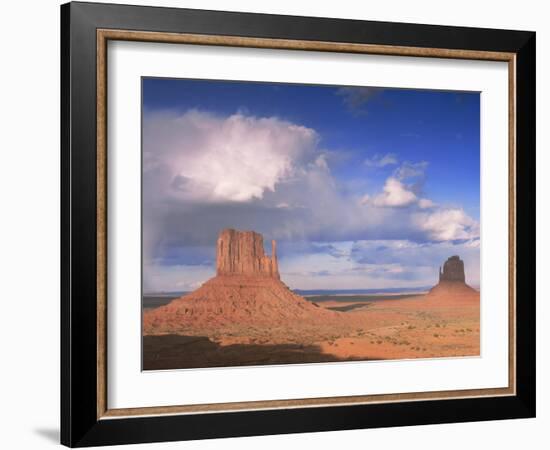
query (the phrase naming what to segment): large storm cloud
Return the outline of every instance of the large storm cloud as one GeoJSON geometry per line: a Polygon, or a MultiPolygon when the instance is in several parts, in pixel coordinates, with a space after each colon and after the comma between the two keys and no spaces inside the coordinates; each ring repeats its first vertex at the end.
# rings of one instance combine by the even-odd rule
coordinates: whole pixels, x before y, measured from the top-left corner
{"type": "MultiPolygon", "coordinates": [[[[215,240],[220,230],[227,227],[258,230],[267,239],[278,239],[281,247],[281,272],[299,280],[297,262],[301,262],[303,276],[317,274],[319,279],[331,275],[343,282],[362,268],[373,276],[391,279],[401,276],[406,281],[411,281],[403,269],[409,263],[402,260],[396,262],[368,261],[357,257],[359,251],[369,249],[367,244],[357,244],[345,254],[347,259],[326,253],[322,261],[312,247],[357,242],[408,242],[412,245],[445,249],[431,252],[431,264],[437,264],[436,258],[443,258],[453,246],[466,246],[479,239],[479,224],[460,207],[440,205],[425,196],[418,179],[424,177],[428,166],[427,162],[399,161],[397,155],[373,156],[369,168],[393,168],[382,185],[370,193],[345,189],[342,178],[334,175],[331,165],[331,149],[324,147],[320,133],[314,129],[276,117],[258,117],[241,113],[224,116],[196,110],[184,112],[149,112],[144,115],[143,142],[143,217],[145,289],[158,289],[166,284],[174,286],[173,281],[184,268],[188,274],[180,277],[181,288],[189,287],[212,272],[215,240]],[[379,264],[377,274],[372,264],[379,264]]],[[[396,247],[391,252],[411,257],[412,253],[396,247]]]]}

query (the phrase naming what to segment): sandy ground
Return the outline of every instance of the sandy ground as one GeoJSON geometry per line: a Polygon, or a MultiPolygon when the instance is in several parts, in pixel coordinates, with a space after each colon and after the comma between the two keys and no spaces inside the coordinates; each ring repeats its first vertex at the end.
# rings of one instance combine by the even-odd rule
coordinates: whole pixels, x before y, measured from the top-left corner
{"type": "Polygon", "coordinates": [[[472,290],[457,291],[437,290],[427,295],[365,303],[338,301],[319,302],[319,307],[328,310],[340,309],[333,320],[317,324],[297,321],[287,326],[266,327],[242,326],[236,324],[215,329],[201,328],[182,334],[168,333],[152,336],[144,336],[144,369],[164,369],[242,365],[279,364],[355,360],[426,358],[443,357],[476,356],[480,354],[480,314],[479,293],[472,290]]]}
{"type": "Polygon", "coordinates": [[[340,359],[360,359],[364,357],[371,359],[398,359],[479,355],[480,330],[479,325],[479,300],[474,299],[464,302],[439,302],[437,298],[429,299],[420,299],[377,302],[371,304],[365,309],[359,309],[349,313],[363,316],[364,327],[348,336],[340,337],[332,341],[319,343],[323,353],[329,353],[340,359]]]}

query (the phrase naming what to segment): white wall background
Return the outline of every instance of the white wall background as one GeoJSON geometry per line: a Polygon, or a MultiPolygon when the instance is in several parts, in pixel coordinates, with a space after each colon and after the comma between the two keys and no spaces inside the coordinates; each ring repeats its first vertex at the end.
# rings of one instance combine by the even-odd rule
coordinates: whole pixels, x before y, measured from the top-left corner
{"type": "MultiPolygon", "coordinates": [[[[0,288],[2,295],[0,335],[0,447],[10,449],[39,449],[57,445],[59,414],[59,99],[59,0],[28,0],[24,2],[7,2],[2,6],[0,92],[0,288]]],[[[537,32],[537,191],[537,279],[543,281],[550,270],[550,262],[543,254],[550,249],[550,242],[546,230],[550,229],[550,215],[543,193],[550,191],[550,178],[543,173],[550,165],[548,126],[543,127],[550,119],[548,108],[549,86],[541,80],[550,79],[550,31],[546,3],[534,0],[489,2],[466,0],[451,3],[434,0],[388,0],[383,2],[280,0],[275,1],[233,0],[147,1],[133,0],[129,3],[139,4],[390,21],[533,30],[537,32]]],[[[323,448],[406,448],[459,450],[481,448],[516,449],[527,445],[532,449],[547,448],[550,417],[549,359],[550,327],[545,326],[549,311],[550,286],[539,282],[537,287],[538,329],[538,415],[537,419],[355,431],[144,445],[134,448],[236,449],[323,448]]]]}

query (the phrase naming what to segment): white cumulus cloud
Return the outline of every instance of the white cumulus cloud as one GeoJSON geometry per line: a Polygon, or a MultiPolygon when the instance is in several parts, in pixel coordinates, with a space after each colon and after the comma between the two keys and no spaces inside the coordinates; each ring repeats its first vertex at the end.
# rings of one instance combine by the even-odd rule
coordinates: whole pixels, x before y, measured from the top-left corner
{"type": "Polygon", "coordinates": [[[466,214],[463,209],[453,208],[447,209],[440,209],[433,212],[417,213],[413,216],[413,221],[417,227],[427,232],[430,238],[437,241],[472,239],[479,237],[479,223],[466,214]]]}
{"type": "Polygon", "coordinates": [[[386,181],[382,192],[371,199],[372,205],[380,207],[402,207],[410,205],[417,201],[417,196],[411,191],[399,180],[393,177],[389,177],[386,181]]]}
{"type": "Polygon", "coordinates": [[[172,194],[189,200],[246,202],[255,198],[260,200],[266,191],[274,191],[276,184],[292,175],[296,162],[314,149],[318,138],[314,130],[273,117],[261,118],[239,114],[223,117],[192,110],[183,114],[159,113],[146,116],[144,122],[144,171],[161,169],[165,172],[160,180],[172,194]]]}

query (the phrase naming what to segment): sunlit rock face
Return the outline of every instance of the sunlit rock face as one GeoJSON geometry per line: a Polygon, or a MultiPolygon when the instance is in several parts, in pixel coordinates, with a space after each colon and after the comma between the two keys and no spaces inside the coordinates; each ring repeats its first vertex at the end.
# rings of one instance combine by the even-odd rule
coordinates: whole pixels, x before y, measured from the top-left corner
{"type": "Polygon", "coordinates": [[[279,279],[278,263],[276,252],[276,242],[272,240],[272,255],[270,256],[265,254],[264,249],[263,238],[261,234],[251,231],[241,231],[230,229],[224,229],[220,234],[217,243],[217,248],[216,265],[217,275],[234,275],[267,276],[279,279]]]}

